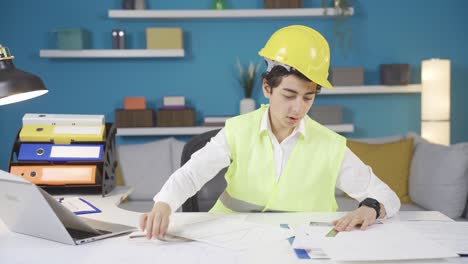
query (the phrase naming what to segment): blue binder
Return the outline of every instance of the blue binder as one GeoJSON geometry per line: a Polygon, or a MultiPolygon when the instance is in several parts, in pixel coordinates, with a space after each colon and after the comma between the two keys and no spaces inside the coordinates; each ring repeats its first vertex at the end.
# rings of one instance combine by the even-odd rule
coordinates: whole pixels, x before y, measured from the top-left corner
{"type": "Polygon", "coordinates": [[[103,144],[78,144],[74,145],[58,144],[35,144],[23,143],[20,147],[18,158],[19,161],[101,161],[103,158],[103,144]]]}

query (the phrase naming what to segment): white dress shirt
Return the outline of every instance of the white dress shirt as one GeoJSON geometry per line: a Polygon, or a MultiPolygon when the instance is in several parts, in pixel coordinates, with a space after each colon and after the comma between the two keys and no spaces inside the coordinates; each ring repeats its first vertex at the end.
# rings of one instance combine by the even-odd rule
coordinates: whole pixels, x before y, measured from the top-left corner
{"type": "MultiPolygon", "coordinates": [[[[157,195],[152,199],[156,202],[161,201],[169,204],[173,212],[198,191],[222,169],[228,166],[231,162],[230,149],[226,139],[225,128],[224,128],[201,149],[193,154],[190,160],[173,173],[157,195]]],[[[373,173],[371,168],[363,163],[347,146],[339,174],[337,178],[336,187],[360,202],[366,198],[374,198],[384,205],[386,212],[388,218],[392,216],[400,209],[400,201],[394,191],[392,190],[373,173]]],[[[305,118],[302,119],[299,124],[289,136],[279,143],[272,131],[268,115],[268,108],[264,114],[259,132],[267,129],[269,134],[273,148],[276,176],[276,180],[278,181],[294,147],[300,134],[305,135],[305,118]]]]}

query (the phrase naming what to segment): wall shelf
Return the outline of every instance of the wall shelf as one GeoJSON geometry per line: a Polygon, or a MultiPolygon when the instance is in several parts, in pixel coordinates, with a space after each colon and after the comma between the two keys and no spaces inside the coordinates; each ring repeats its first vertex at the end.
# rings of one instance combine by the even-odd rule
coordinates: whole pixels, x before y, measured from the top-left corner
{"type": "Polygon", "coordinates": [[[422,88],[420,84],[409,84],[411,85],[391,86],[379,85],[357,86],[336,86],[334,91],[326,88],[322,88],[320,95],[334,95],[357,94],[387,94],[410,93],[421,93],[421,88],[422,88]]]}
{"type": "Polygon", "coordinates": [[[165,58],[180,57],[184,57],[185,53],[184,49],[164,50],[136,49],[85,49],[83,50],[40,50],[40,57],[47,58],[165,58]]]}
{"type": "MultiPolygon", "coordinates": [[[[196,127],[160,127],[138,128],[118,128],[116,136],[166,136],[170,135],[174,136],[187,135],[197,135],[208,131],[223,128],[219,126],[198,126],[196,127]]],[[[334,131],[340,133],[349,133],[354,131],[354,124],[338,124],[336,125],[324,125],[334,131]]]]}
{"type": "MultiPolygon", "coordinates": [[[[144,19],[210,19],[235,18],[292,18],[321,17],[323,18],[337,16],[339,15],[335,8],[327,8],[327,15],[324,15],[325,9],[323,8],[288,8],[286,9],[237,9],[215,10],[109,10],[107,15],[111,18],[122,18],[131,19],[135,18],[144,19]]],[[[353,15],[355,10],[351,7],[348,12],[349,15],[353,15]]]]}

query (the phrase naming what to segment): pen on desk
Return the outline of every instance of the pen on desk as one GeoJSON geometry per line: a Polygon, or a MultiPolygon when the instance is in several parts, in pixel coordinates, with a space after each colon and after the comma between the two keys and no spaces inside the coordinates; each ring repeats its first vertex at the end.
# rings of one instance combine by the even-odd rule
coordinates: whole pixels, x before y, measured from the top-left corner
{"type": "Polygon", "coordinates": [[[327,222],[317,222],[311,221],[309,224],[309,225],[314,226],[335,226],[331,223],[327,222]]]}
{"type": "Polygon", "coordinates": [[[335,229],[334,224],[327,222],[315,222],[311,221],[309,224],[309,225],[314,226],[321,226],[328,227],[326,226],[334,227],[324,236],[329,237],[334,237],[340,232],[335,229]]]}
{"type": "Polygon", "coordinates": [[[129,235],[129,237],[130,239],[135,238],[147,237],[146,236],[146,234],[133,234],[129,235]]]}

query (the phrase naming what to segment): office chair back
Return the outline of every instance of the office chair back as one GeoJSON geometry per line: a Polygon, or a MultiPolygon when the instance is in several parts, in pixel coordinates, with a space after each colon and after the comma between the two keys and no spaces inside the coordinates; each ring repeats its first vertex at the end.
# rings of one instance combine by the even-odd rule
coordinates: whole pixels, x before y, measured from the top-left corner
{"type": "MultiPolygon", "coordinates": [[[[226,182],[224,176],[226,172],[227,167],[219,172],[215,177],[208,182],[193,196],[186,201],[182,206],[182,210],[185,212],[206,212],[210,210],[216,202],[220,195],[226,188],[226,182]]],[[[213,137],[221,130],[216,128],[216,130],[212,130],[193,137],[184,147],[182,152],[181,161],[182,166],[190,159],[192,154],[205,146],[210,140],[213,137]]]]}

